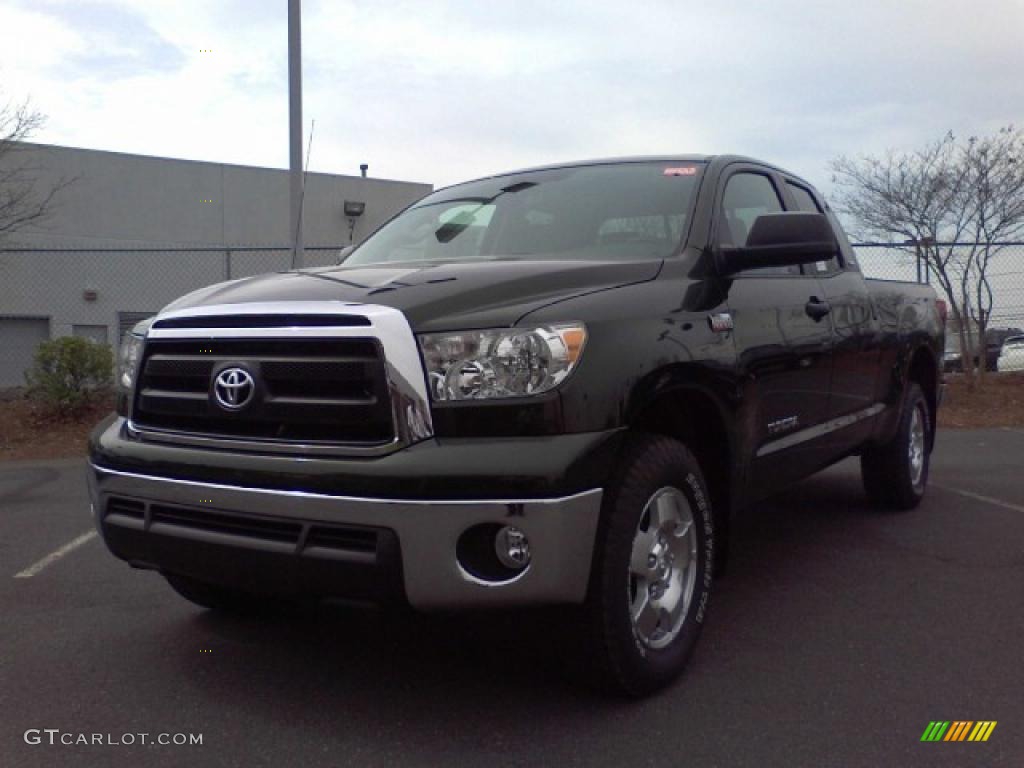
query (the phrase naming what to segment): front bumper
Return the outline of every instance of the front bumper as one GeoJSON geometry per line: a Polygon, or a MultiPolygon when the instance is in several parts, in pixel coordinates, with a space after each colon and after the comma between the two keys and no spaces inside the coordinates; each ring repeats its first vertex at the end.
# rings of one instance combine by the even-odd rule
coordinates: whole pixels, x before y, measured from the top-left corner
{"type": "Polygon", "coordinates": [[[220,483],[116,469],[97,463],[95,453],[88,471],[91,500],[96,524],[112,553],[133,564],[253,591],[383,601],[400,594],[414,607],[422,610],[531,604],[578,603],[585,599],[603,491],[594,488],[552,498],[438,499],[392,499],[220,483]],[[486,583],[463,570],[456,558],[456,542],[467,527],[490,523],[515,525],[530,538],[531,564],[513,580],[486,583]]]}

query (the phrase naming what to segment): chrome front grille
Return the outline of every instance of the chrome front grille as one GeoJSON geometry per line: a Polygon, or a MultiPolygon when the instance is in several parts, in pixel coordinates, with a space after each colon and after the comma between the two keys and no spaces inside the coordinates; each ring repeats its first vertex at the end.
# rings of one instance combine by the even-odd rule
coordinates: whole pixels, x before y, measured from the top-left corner
{"type": "Polygon", "coordinates": [[[432,435],[425,381],[411,330],[401,313],[391,308],[335,302],[283,302],[266,304],[205,307],[160,315],[149,330],[137,376],[128,432],[146,440],[251,451],[301,453],[383,453],[432,435]],[[242,407],[231,408],[217,394],[217,378],[236,370],[251,382],[251,394],[242,407]]]}
{"type": "Polygon", "coordinates": [[[152,340],[147,343],[138,379],[134,423],[139,426],[215,437],[381,445],[395,438],[385,371],[378,342],[371,339],[302,339],[296,340],[218,339],[210,341],[152,340]],[[220,372],[233,366],[250,372],[255,382],[255,394],[248,406],[233,412],[220,406],[212,392],[213,381],[220,372]]]}

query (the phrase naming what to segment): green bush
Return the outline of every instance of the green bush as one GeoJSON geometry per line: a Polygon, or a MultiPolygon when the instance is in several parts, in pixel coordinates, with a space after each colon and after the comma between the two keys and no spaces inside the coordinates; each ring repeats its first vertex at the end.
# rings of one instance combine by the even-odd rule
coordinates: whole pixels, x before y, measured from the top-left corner
{"type": "Polygon", "coordinates": [[[33,367],[25,373],[30,397],[38,400],[47,408],[59,415],[73,415],[89,405],[111,389],[113,370],[113,355],[110,346],[79,337],[62,337],[40,343],[35,352],[33,367]]]}

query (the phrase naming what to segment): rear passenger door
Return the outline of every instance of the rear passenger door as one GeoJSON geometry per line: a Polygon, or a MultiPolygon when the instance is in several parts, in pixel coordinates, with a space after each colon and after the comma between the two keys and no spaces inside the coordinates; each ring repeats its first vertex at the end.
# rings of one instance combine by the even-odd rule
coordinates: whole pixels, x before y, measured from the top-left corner
{"type": "MultiPolygon", "coordinates": [[[[746,398],[751,405],[745,425],[748,445],[753,445],[752,492],[761,496],[819,468],[821,437],[816,429],[827,420],[832,361],[831,356],[832,337],[830,319],[810,316],[807,304],[821,298],[822,290],[815,275],[804,275],[798,266],[750,269],[728,278],[728,301],[733,323],[734,338],[741,374],[747,383],[746,398]]],[[[751,226],[758,215],[785,210],[782,178],[770,170],[752,165],[732,166],[720,182],[715,237],[719,247],[744,245],[751,226]]]]}
{"type": "MultiPolygon", "coordinates": [[[[875,408],[876,383],[880,364],[881,340],[878,335],[878,324],[873,303],[847,240],[832,213],[823,202],[810,188],[795,180],[786,178],[785,188],[793,207],[798,210],[825,214],[830,219],[840,245],[840,254],[828,261],[805,265],[802,270],[817,279],[829,308],[834,337],[831,391],[828,407],[828,418],[832,420],[847,416],[852,420],[868,419],[875,408]]],[[[833,438],[837,444],[852,447],[860,442],[870,428],[870,422],[858,424],[855,420],[853,425],[837,430],[833,438]]]]}

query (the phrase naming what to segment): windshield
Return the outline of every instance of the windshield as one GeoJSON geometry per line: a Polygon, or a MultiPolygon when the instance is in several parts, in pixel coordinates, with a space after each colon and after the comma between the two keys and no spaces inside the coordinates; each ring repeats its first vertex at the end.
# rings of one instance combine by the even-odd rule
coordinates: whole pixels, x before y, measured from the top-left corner
{"type": "Polygon", "coordinates": [[[346,266],[402,262],[475,261],[506,259],[566,259],[611,260],[665,258],[676,252],[686,231],[694,195],[703,166],[695,162],[667,161],[584,166],[519,173],[458,185],[432,194],[388,223],[349,256],[346,266]]]}

